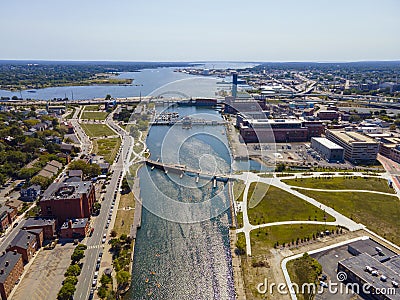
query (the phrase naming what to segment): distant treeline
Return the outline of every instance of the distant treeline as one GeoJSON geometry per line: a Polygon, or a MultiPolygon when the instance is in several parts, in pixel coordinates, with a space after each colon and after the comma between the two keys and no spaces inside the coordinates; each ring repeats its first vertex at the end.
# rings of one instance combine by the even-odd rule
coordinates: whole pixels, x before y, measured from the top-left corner
{"type": "Polygon", "coordinates": [[[137,62],[133,63],[127,62],[58,62],[36,61],[0,61],[0,89],[14,90],[27,89],[34,89],[55,86],[59,86],[75,84],[85,84],[89,80],[95,78],[95,74],[104,73],[134,72],[147,68],[170,67],[188,67],[187,63],[137,62]]]}

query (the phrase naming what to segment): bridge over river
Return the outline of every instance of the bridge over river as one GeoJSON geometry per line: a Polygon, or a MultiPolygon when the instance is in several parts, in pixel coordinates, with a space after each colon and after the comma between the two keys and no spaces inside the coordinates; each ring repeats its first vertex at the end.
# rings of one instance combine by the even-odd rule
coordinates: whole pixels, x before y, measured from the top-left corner
{"type": "Polygon", "coordinates": [[[213,187],[215,188],[217,184],[217,181],[224,182],[228,182],[233,177],[228,174],[214,174],[203,171],[199,169],[193,169],[188,167],[184,165],[176,164],[169,164],[161,162],[158,160],[156,161],[148,159],[143,160],[148,166],[150,166],[152,170],[155,168],[163,170],[166,174],[169,172],[177,174],[182,178],[184,174],[195,175],[196,181],[197,183],[200,178],[205,178],[209,179],[213,181],[213,187]]]}

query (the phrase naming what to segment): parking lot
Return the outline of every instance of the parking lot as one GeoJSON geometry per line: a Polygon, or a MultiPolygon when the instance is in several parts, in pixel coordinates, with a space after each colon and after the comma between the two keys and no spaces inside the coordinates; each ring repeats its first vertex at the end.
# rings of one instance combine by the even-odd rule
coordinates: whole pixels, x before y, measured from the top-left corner
{"type": "MultiPolygon", "coordinates": [[[[329,282],[338,284],[337,287],[339,291],[341,290],[346,291],[344,285],[337,280],[337,265],[338,261],[348,258],[352,256],[348,251],[348,244],[343,246],[339,247],[328,250],[311,255],[313,258],[317,259],[322,266],[323,270],[323,274],[327,275],[325,282],[329,282]],[[341,284],[342,290],[340,287],[341,284]]],[[[354,300],[363,299],[359,295],[351,293],[351,289],[348,294],[344,293],[343,294],[339,293],[329,293],[326,287],[323,294],[318,294],[315,296],[315,300],[354,300]]]]}
{"type": "Polygon", "coordinates": [[[24,300],[29,299],[34,300],[53,299],[57,299],[57,295],[62,285],[62,281],[64,280],[64,274],[70,264],[71,260],[70,258],[75,246],[71,243],[66,245],[57,244],[53,250],[42,250],[36,255],[35,259],[17,288],[12,299],[19,300],[24,300]]]}
{"type": "Polygon", "coordinates": [[[248,152],[250,156],[258,156],[262,155],[265,162],[270,163],[284,163],[295,166],[308,167],[320,167],[324,168],[326,167],[343,169],[352,168],[352,165],[347,162],[343,163],[329,163],[314,151],[310,147],[310,143],[302,142],[300,143],[278,143],[274,144],[268,143],[261,143],[247,144],[248,152]]]}

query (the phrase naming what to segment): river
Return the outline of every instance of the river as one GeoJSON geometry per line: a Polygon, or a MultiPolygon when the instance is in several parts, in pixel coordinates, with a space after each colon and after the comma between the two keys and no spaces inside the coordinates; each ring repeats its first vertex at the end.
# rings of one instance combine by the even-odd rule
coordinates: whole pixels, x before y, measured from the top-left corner
{"type": "MultiPolygon", "coordinates": [[[[147,166],[139,171],[142,202],[143,200],[142,227],[138,231],[135,247],[132,286],[125,299],[235,299],[234,291],[229,234],[229,201],[225,183],[220,182],[215,189],[209,179],[201,179],[197,184],[194,177],[186,176],[182,178],[174,174],[166,174],[158,170],[151,171],[147,166]]],[[[163,162],[184,164],[191,168],[200,169],[207,172],[230,173],[231,159],[223,126],[195,126],[191,129],[183,129],[179,126],[170,127],[154,126],[150,130],[147,140],[147,144],[153,159],[160,158],[163,162]]],[[[181,107],[177,110],[181,116],[188,115],[209,119],[220,118],[216,111],[192,107],[181,107]]]]}

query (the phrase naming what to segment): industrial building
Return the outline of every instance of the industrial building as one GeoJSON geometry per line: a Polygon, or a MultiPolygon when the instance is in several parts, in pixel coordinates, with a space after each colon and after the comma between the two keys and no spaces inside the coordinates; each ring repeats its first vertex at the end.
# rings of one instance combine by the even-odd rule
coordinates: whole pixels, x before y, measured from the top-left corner
{"type": "Polygon", "coordinates": [[[356,132],[337,130],[327,130],[325,134],[327,139],[335,143],[344,148],[344,157],[345,159],[355,163],[360,162],[373,162],[376,160],[377,154],[379,150],[379,143],[371,138],[356,132]]]}
{"type": "Polygon", "coordinates": [[[339,113],[337,111],[333,110],[320,110],[319,112],[318,110],[317,117],[321,120],[337,120],[339,117],[339,113]]]}
{"type": "Polygon", "coordinates": [[[344,158],[344,148],[325,138],[317,137],[312,137],[311,140],[311,147],[315,150],[325,159],[329,162],[343,162],[344,158]]]}
{"type": "Polygon", "coordinates": [[[324,127],[322,123],[318,122],[308,122],[295,119],[252,119],[243,118],[239,121],[237,120],[239,131],[245,143],[251,143],[258,142],[262,143],[281,142],[302,142],[309,141],[311,137],[318,137],[323,133],[324,127]]]}
{"type": "Polygon", "coordinates": [[[93,205],[95,201],[95,189],[90,181],[82,181],[78,182],[64,182],[52,183],[44,193],[39,203],[42,217],[51,218],[56,218],[60,225],[68,219],[90,218],[93,205]]]}
{"type": "Polygon", "coordinates": [[[357,284],[358,289],[357,293],[362,293],[364,288],[369,287],[369,299],[386,300],[400,300],[400,294],[399,282],[400,278],[400,256],[396,253],[371,239],[367,239],[354,242],[348,245],[348,250],[353,256],[338,262],[337,272],[344,272],[348,276],[345,283],[355,284],[357,284]]]}

